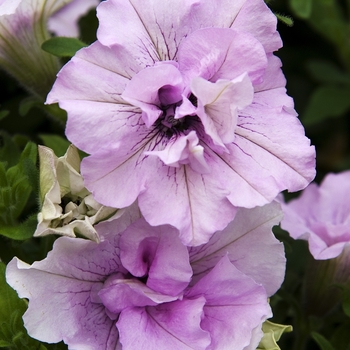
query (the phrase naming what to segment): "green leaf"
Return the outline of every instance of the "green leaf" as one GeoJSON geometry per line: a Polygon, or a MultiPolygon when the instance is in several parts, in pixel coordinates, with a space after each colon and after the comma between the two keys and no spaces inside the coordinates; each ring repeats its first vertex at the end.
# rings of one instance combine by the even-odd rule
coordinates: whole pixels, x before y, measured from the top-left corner
{"type": "Polygon", "coordinates": [[[342,88],[337,86],[329,85],[323,85],[314,91],[304,112],[301,116],[304,125],[311,125],[322,121],[328,118],[332,118],[341,116],[350,109],[350,88],[342,88]]]}
{"type": "Polygon", "coordinates": [[[57,135],[41,134],[39,136],[42,140],[45,146],[51,148],[58,157],[63,156],[66,152],[70,144],[70,142],[66,139],[62,137],[57,135]]]}
{"type": "Polygon", "coordinates": [[[2,228],[9,229],[9,226],[15,226],[17,220],[25,207],[33,189],[37,189],[38,185],[38,172],[36,167],[37,155],[37,148],[36,144],[29,142],[21,154],[17,164],[7,169],[4,176],[5,167],[5,163],[0,161],[0,183],[3,185],[0,189],[0,219],[2,228]]]}
{"type": "Polygon", "coordinates": [[[275,14],[279,21],[280,21],[286,25],[290,27],[293,26],[294,22],[292,18],[288,16],[276,13],[275,14]]]}
{"type": "Polygon", "coordinates": [[[345,84],[350,85],[350,76],[348,73],[341,70],[333,63],[326,61],[314,60],[307,63],[307,69],[312,77],[317,81],[322,83],[326,83],[345,84]]]}
{"type": "Polygon", "coordinates": [[[45,51],[49,53],[58,57],[70,57],[74,56],[76,52],[82,48],[86,47],[87,45],[81,41],[75,38],[61,37],[53,37],[42,44],[41,48],[45,51]]]}
{"type": "Polygon", "coordinates": [[[290,5],[295,14],[301,18],[306,19],[310,17],[312,9],[312,0],[290,0],[290,5]]]}
{"type": "Polygon", "coordinates": [[[313,339],[314,339],[319,346],[321,350],[335,350],[331,343],[325,338],[320,334],[316,332],[312,332],[311,334],[313,339]]]}
{"type": "Polygon", "coordinates": [[[23,325],[22,316],[27,307],[27,303],[22,299],[18,298],[17,294],[6,282],[5,275],[6,265],[0,261],[0,340],[0,347],[7,347],[14,350],[24,350],[22,349],[31,350],[45,350],[46,348],[36,340],[29,337],[23,325]]]}
{"type": "Polygon", "coordinates": [[[0,234],[9,238],[16,240],[24,240],[28,239],[32,237],[35,231],[38,222],[37,219],[37,215],[35,214],[30,216],[27,220],[22,223],[18,224],[14,226],[8,225],[1,225],[0,228],[0,234]]]}

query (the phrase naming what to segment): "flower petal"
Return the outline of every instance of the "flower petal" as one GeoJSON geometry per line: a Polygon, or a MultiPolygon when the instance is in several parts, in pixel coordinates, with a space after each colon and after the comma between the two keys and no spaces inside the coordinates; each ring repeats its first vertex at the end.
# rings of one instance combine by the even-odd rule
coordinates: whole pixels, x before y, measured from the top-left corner
{"type": "Polygon", "coordinates": [[[185,296],[187,298],[195,298],[199,296],[204,296],[206,300],[204,308],[204,317],[201,323],[202,329],[207,330],[211,336],[211,343],[207,350],[222,349],[242,349],[249,344],[251,339],[253,330],[269,317],[271,316],[271,311],[267,301],[267,296],[263,287],[257,284],[250,278],[235,268],[226,255],[218,262],[214,268],[193,286],[185,296]]]}
{"type": "Polygon", "coordinates": [[[350,179],[350,171],[346,171],[338,174],[328,174],[323,181],[320,186],[313,184],[309,185],[303,192],[300,197],[286,204],[282,203],[282,208],[285,214],[281,224],[282,228],[287,230],[294,239],[305,239],[309,241],[309,249],[315,259],[329,259],[337,257],[350,242],[349,226],[350,222],[350,208],[348,198],[350,191],[349,181],[350,179]]]}
{"type": "Polygon", "coordinates": [[[145,152],[146,155],[154,156],[158,156],[162,161],[166,165],[178,168],[179,167],[184,164],[189,164],[191,169],[201,174],[208,173],[210,172],[210,170],[204,156],[204,148],[198,144],[199,140],[195,132],[196,131],[191,131],[188,135],[176,137],[172,143],[171,139],[168,144],[164,150],[160,151],[153,151],[145,152]]]}
{"type": "Polygon", "coordinates": [[[170,62],[160,62],[153,67],[145,68],[133,77],[126,87],[122,95],[122,98],[129,103],[142,109],[142,117],[147,127],[150,128],[162,113],[161,106],[165,106],[176,103],[181,101],[182,97],[181,95],[184,88],[181,74],[175,65],[170,62]],[[161,91],[163,88],[167,88],[168,92],[162,101],[161,91]]]}
{"type": "Polygon", "coordinates": [[[198,100],[198,105],[197,114],[203,124],[206,134],[210,136],[216,145],[222,146],[226,149],[223,145],[234,141],[235,129],[237,124],[238,110],[248,106],[252,102],[254,93],[252,84],[246,73],[232,80],[228,80],[220,79],[214,83],[212,83],[200,77],[194,78],[191,83],[191,90],[198,100]]]}
{"type": "Polygon", "coordinates": [[[119,314],[122,310],[132,307],[153,306],[178,299],[178,296],[170,296],[159,293],[146,286],[143,282],[133,278],[132,279],[122,278],[118,275],[113,275],[108,277],[102,289],[98,293],[98,295],[105,307],[113,314],[119,314]]]}
{"type": "Polygon", "coordinates": [[[120,334],[120,340],[124,350],[142,349],[146,350],[163,349],[187,350],[192,349],[205,350],[210,342],[210,338],[209,334],[201,329],[200,325],[205,299],[201,297],[195,299],[189,300],[176,301],[159,305],[155,307],[137,308],[130,308],[122,311],[117,324],[120,334]]]}
{"type": "Polygon", "coordinates": [[[251,34],[261,42],[267,53],[275,51],[282,47],[282,42],[279,34],[276,30],[277,22],[277,18],[264,2],[259,0],[246,0],[240,11],[232,24],[231,28],[235,30],[246,32],[251,34]]]}
{"type": "Polygon", "coordinates": [[[259,41],[251,35],[224,28],[205,28],[196,31],[184,39],[179,49],[178,58],[179,68],[184,76],[184,80],[188,85],[192,79],[199,76],[207,80],[214,82],[220,79],[232,80],[240,76],[246,72],[253,84],[260,83],[265,70],[267,66],[267,61],[266,54],[263,47],[259,41]]]}
{"type": "Polygon", "coordinates": [[[175,296],[179,294],[186,288],[192,277],[192,269],[189,263],[189,258],[187,249],[181,242],[178,237],[178,231],[170,226],[151,227],[143,218],[130,226],[123,232],[120,240],[121,258],[124,267],[133,275],[137,277],[143,277],[148,274],[146,285],[155,291],[168,295],[175,296]]]}
{"type": "Polygon", "coordinates": [[[274,294],[283,282],[285,270],[285,261],[283,244],[278,241],[274,236],[272,232],[272,226],[277,225],[282,217],[282,212],[278,203],[274,202],[265,206],[252,209],[239,209],[234,220],[222,231],[216,232],[212,237],[207,244],[197,247],[190,248],[190,259],[193,270],[193,274],[192,285],[206,274],[217,264],[220,259],[227,255],[233,265],[241,271],[252,278],[258,283],[264,286],[269,296],[274,294]]]}
{"type": "Polygon", "coordinates": [[[24,316],[25,326],[32,337],[49,343],[63,341],[72,348],[83,348],[91,350],[102,348],[115,348],[118,340],[118,333],[111,319],[106,315],[104,306],[91,299],[92,289],[101,288],[105,276],[116,270],[120,270],[120,262],[115,247],[106,241],[99,244],[76,238],[62,237],[55,241],[53,249],[44,260],[37,262],[30,266],[14,258],[8,265],[7,272],[7,281],[18,292],[20,297],[29,298],[29,307],[24,316]]]}
{"type": "Polygon", "coordinates": [[[185,165],[179,168],[167,167],[158,159],[149,157],[148,160],[149,165],[152,169],[153,176],[148,178],[145,184],[147,191],[143,192],[139,195],[139,204],[142,212],[147,221],[152,225],[170,224],[180,230],[180,238],[184,245],[199,245],[207,242],[213,233],[218,230],[223,229],[234,217],[236,210],[226,199],[227,192],[222,188],[212,176],[208,177],[207,174],[202,174],[192,170],[189,166],[185,165]]]}

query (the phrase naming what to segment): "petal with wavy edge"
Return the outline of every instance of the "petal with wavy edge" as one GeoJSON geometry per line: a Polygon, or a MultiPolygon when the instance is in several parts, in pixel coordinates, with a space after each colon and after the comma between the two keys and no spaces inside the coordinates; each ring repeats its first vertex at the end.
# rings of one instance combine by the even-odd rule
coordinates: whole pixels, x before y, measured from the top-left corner
{"type": "Polygon", "coordinates": [[[165,149],[161,151],[153,151],[145,152],[146,155],[159,157],[165,165],[166,165],[178,168],[182,165],[187,164],[191,167],[191,169],[201,174],[210,173],[210,170],[206,161],[204,157],[204,148],[198,144],[199,140],[197,136],[195,131],[191,131],[189,134],[177,137],[169,142],[165,149]]]}
{"type": "Polygon", "coordinates": [[[237,124],[238,110],[247,106],[252,103],[254,92],[253,87],[246,73],[243,73],[242,75],[232,80],[228,80],[220,79],[213,83],[202,78],[198,77],[193,79],[191,83],[191,90],[198,100],[198,105],[197,114],[203,124],[206,134],[210,136],[216,145],[221,146],[226,150],[225,144],[229,143],[234,141],[235,129],[237,124]]]}
{"type": "Polygon", "coordinates": [[[123,265],[133,276],[142,277],[148,275],[146,285],[155,291],[168,295],[175,296],[181,293],[187,286],[191,279],[192,275],[192,269],[189,263],[189,258],[187,249],[181,242],[178,237],[178,231],[170,226],[165,226],[151,227],[143,218],[133,224],[124,231],[120,240],[120,252],[123,265]]]}
{"type": "Polygon", "coordinates": [[[124,350],[145,349],[143,350],[165,349],[188,350],[192,349],[205,350],[210,342],[210,337],[208,333],[200,328],[200,324],[205,300],[202,296],[192,300],[186,300],[176,301],[159,305],[154,307],[138,308],[130,308],[122,311],[117,324],[120,334],[120,340],[124,350]]]}
{"type": "Polygon", "coordinates": [[[231,80],[237,78],[246,72],[253,84],[261,83],[263,75],[267,66],[267,61],[266,54],[263,47],[259,41],[250,34],[238,32],[230,29],[220,28],[204,28],[193,33],[184,39],[179,49],[178,57],[179,69],[184,76],[184,82],[189,85],[192,79],[199,76],[207,80],[214,82],[220,79],[231,80]]]}
{"type": "Polygon", "coordinates": [[[285,270],[285,260],[283,244],[278,241],[274,236],[272,232],[272,227],[278,224],[282,218],[283,214],[278,203],[274,202],[265,206],[252,209],[239,209],[234,220],[222,231],[216,232],[212,237],[207,244],[197,247],[190,248],[190,259],[193,272],[192,285],[195,283],[212,269],[222,257],[227,255],[234,266],[244,273],[252,278],[258,283],[264,286],[269,296],[274,294],[278,289],[283,281],[285,270]]]}
{"type": "Polygon", "coordinates": [[[211,343],[207,350],[222,349],[242,349],[246,346],[249,345],[253,330],[271,316],[271,310],[268,303],[265,289],[260,285],[256,284],[252,279],[238,270],[232,264],[227,256],[223,256],[213,269],[200,280],[186,293],[185,298],[195,298],[199,296],[204,296],[206,303],[204,307],[204,316],[201,323],[202,329],[207,330],[211,336],[211,343]]]}
{"type": "Polygon", "coordinates": [[[282,228],[288,231],[294,239],[303,239],[308,240],[310,251],[315,259],[325,260],[337,257],[350,242],[349,226],[350,222],[350,208],[348,198],[350,191],[349,181],[350,179],[350,171],[346,171],[338,174],[328,174],[319,186],[316,184],[310,184],[303,192],[300,197],[287,203],[281,203],[285,215],[281,223],[282,228]]]}
{"type": "Polygon", "coordinates": [[[155,291],[148,287],[142,282],[134,278],[130,279],[125,278],[121,278],[117,275],[113,275],[108,277],[103,287],[98,293],[98,295],[105,307],[113,314],[118,314],[123,310],[132,307],[154,306],[160,304],[176,300],[180,296],[171,296],[162,294],[155,291]]]}
{"type": "Polygon", "coordinates": [[[29,307],[24,316],[25,326],[32,337],[47,342],[58,342],[62,340],[71,347],[82,347],[90,349],[117,347],[118,333],[112,320],[106,315],[104,306],[92,299],[91,293],[93,289],[100,288],[105,277],[112,272],[122,270],[116,248],[107,241],[98,244],[85,240],[73,238],[62,237],[55,241],[53,250],[48,254],[47,258],[32,265],[28,265],[14,258],[9,264],[7,270],[7,281],[18,293],[20,297],[29,298],[29,307]]]}
{"type": "MultiPolygon", "coordinates": [[[[154,175],[148,178],[145,184],[147,190],[139,195],[139,204],[142,212],[147,221],[152,225],[170,224],[180,230],[180,238],[184,245],[199,245],[207,242],[213,233],[218,230],[223,229],[234,217],[236,210],[229,202],[226,197],[229,193],[221,186],[211,174],[200,174],[186,165],[179,168],[169,167],[164,166],[160,160],[149,157],[148,162],[154,175]],[[153,208],[157,208],[156,212],[153,208]]],[[[211,163],[207,162],[210,168],[211,163]]]]}
{"type": "Polygon", "coordinates": [[[182,0],[175,4],[170,0],[159,2],[155,0],[150,1],[148,7],[140,0],[125,1],[117,0],[111,0],[98,7],[98,13],[101,24],[98,31],[98,39],[105,45],[121,44],[126,46],[135,44],[135,51],[145,52],[156,60],[163,60],[174,59],[177,55],[177,50],[183,39],[196,30],[207,27],[230,28],[243,32],[248,32],[259,40],[265,48],[266,52],[271,52],[277,50],[282,46],[282,42],[276,29],[277,23],[276,17],[262,0],[240,0],[236,1],[224,0],[214,0],[190,1],[182,0]],[[259,20],[252,21],[252,15],[259,20]],[[153,52],[152,46],[156,48],[157,53],[153,52]],[[147,46],[151,54],[142,46],[147,46]]]}
{"type": "Polygon", "coordinates": [[[277,50],[282,47],[282,41],[279,34],[276,30],[277,22],[277,18],[264,1],[256,0],[246,0],[240,11],[232,24],[231,28],[238,31],[247,32],[251,34],[261,42],[264,47],[266,52],[269,53],[277,50]]]}
{"type": "Polygon", "coordinates": [[[142,117],[147,127],[150,128],[162,113],[161,107],[176,103],[181,101],[184,88],[183,82],[181,74],[175,65],[169,62],[160,62],[152,67],[144,69],[138,73],[130,80],[121,96],[127,102],[142,109],[142,117]],[[167,88],[168,92],[162,99],[161,92],[163,88],[167,88]]]}

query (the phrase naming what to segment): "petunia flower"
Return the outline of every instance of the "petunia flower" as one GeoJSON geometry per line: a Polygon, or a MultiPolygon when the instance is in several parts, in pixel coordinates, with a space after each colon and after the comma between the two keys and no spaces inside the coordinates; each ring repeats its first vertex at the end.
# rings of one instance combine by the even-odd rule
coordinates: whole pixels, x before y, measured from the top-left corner
{"type": "Polygon", "coordinates": [[[346,171],[338,174],[329,174],[325,177],[320,186],[315,183],[309,185],[302,193],[300,197],[287,203],[282,203],[282,207],[284,212],[284,217],[281,223],[281,227],[289,232],[294,239],[301,239],[308,240],[309,249],[314,258],[318,260],[331,259],[340,255],[346,246],[350,247],[350,205],[349,201],[350,189],[350,171],[346,171]]]}
{"type": "Polygon", "coordinates": [[[80,158],[77,149],[71,145],[64,156],[58,158],[50,148],[39,145],[40,169],[40,194],[42,206],[38,216],[38,225],[33,236],[44,236],[50,234],[55,234],[75,237],[76,232],[94,241],[99,242],[99,238],[94,226],[99,222],[110,218],[112,219],[121,215],[121,212],[116,213],[117,209],[104,206],[96,202],[90,192],[85,188],[82,177],[80,173],[80,158]]]}
{"type": "Polygon", "coordinates": [[[67,35],[69,30],[70,36],[77,34],[76,32],[77,20],[89,8],[98,4],[98,0],[85,0],[83,5],[80,0],[2,0],[0,3],[0,67],[16,78],[25,88],[38,97],[44,99],[51,88],[56,74],[60,67],[60,64],[57,58],[43,51],[41,48],[42,43],[50,38],[48,26],[52,32],[61,35],[67,35]],[[65,15],[71,21],[69,26],[62,22],[61,13],[65,15]],[[64,26],[66,31],[62,31],[64,26]]]}
{"type": "Polygon", "coordinates": [[[82,161],[82,172],[86,186],[94,195],[96,200],[107,206],[124,208],[137,200],[142,214],[151,225],[169,224],[180,230],[181,241],[186,245],[196,246],[207,242],[215,231],[221,230],[234,218],[238,207],[250,208],[271,202],[281,190],[296,191],[306,187],[315,175],[315,154],[294,111],[292,99],[287,96],[280,60],[271,53],[281,47],[281,41],[276,29],[276,18],[262,0],[217,1],[211,0],[194,1],[190,0],[174,1],[107,0],[101,3],[97,9],[99,21],[98,40],[89,47],[81,50],[60,72],[54,86],[47,99],[48,103],[58,102],[68,113],[67,136],[72,143],[90,155],[82,161]]]}
{"type": "Polygon", "coordinates": [[[97,229],[103,240],[100,244],[77,238],[61,237],[56,240],[53,249],[44,260],[29,265],[15,258],[7,265],[7,282],[17,291],[20,297],[29,298],[29,307],[23,317],[25,326],[32,337],[50,343],[64,341],[71,349],[178,349],[231,349],[242,350],[248,346],[257,347],[263,334],[261,330],[262,324],[271,314],[265,286],[274,292],[282,281],[285,263],[282,244],[273,237],[271,226],[279,221],[282,213],[274,203],[261,208],[240,210],[231,226],[203,246],[190,249],[181,243],[175,228],[168,225],[156,227],[150,226],[144,219],[140,219],[124,229],[117,220],[98,224],[97,229]],[[248,241],[254,242],[250,251],[245,249],[248,241]],[[258,283],[255,276],[261,278],[258,283]]]}

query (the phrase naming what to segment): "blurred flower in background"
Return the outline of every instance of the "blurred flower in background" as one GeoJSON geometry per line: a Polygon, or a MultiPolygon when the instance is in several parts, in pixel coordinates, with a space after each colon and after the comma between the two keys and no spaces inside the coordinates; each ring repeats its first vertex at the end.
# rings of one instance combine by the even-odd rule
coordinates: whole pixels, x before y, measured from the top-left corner
{"type": "Polygon", "coordinates": [[[98,1],[87,1],[83,2],[78,0],[23,0],[19,1],[7,0],[3,0],[0,4],[0,67],[15,78],[26,90],[33,94],[41,100],[44,100],[54,81],[57,73],[61,65],[57,57],[52,56],[41,49],[41,45],[51,37],[49,30],[59,35],[77,35],[77,21],[80,16],[90,8],[97,5],[98,1]],[[62,22],[62,17],[71,21],[69,26],[64,22],[62,22]]]}

